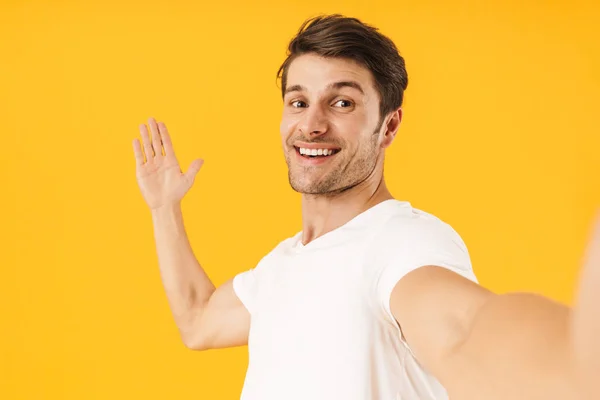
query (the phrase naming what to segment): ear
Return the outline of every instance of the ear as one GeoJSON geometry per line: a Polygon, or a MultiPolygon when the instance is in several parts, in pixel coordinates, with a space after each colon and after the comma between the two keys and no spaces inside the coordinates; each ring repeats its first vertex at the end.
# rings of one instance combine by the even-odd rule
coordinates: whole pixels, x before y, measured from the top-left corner
{"type": "Polygon", "coordinates": [[[403,115],[402,108],[399,108],[387,116],[384,126],[384,132],[383,139],[381,144],[382,148],[386,148],[390,146],[394,139],[399,128],[403,115]]]}

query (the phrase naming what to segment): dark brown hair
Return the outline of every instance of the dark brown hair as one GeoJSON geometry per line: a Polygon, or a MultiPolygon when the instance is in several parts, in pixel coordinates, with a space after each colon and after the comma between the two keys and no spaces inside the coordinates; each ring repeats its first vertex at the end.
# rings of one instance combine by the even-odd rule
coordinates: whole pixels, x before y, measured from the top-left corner
{"type": "Polygon", "coordinates": [[[403,101],[403,95],[408,83],[408,79],[404,60],[392,40],[377,31],[378,29],[362,22],[356,18],[347,17],[337,14],[319,16],[306,20],[299,29],[296,35],[289,43],[287,57],[279,69],[277,75],[281,80],[282,97],[285,93],[287,82],[287,75],[290,64],[298,56],[309,53],[313,53],[323,57],[342,58],[353,60],[370,70],[374,77],[376,89],[380,97],[380,118],[401,106],[403,101]]]}

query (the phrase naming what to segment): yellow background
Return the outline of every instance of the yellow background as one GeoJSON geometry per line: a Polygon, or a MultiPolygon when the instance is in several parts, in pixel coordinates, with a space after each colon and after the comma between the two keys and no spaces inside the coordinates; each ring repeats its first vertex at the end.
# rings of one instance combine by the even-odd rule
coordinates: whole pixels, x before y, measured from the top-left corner
{"type": "Polygon", "coordinates": [[[284,58],[287,43],[304,19],[322,12],[341,12],[374,24],[397,43],[407,63],[410,83],[406,95],[404,122],[386,160],[386,179],[394,195],[449,222],[461,233],[469,248],[480,283],[498,292],[530,290],[570,304],[590,220],[600,201],[599,181],[600,9],[598,2],[550,1],[327,1],[266,2],[116,1],[106,2],[4,1],[0,7],[1,236],[0,241],[0,399],[20,399],[239,398],[247,362],[246,347],[197,353],[184,349],[167,306],[158,272],[150,216],[137,189],[131,140],[138,135],[137,126],[151,116],[167,122],[184,169],[198,156],[206,162],[184,204],[186,225],[197,256],[217,285],[253,265],[279,241],[300,229],[299,196],[289,188],[278,132],[281,104],[275,73],[284,58]]]}

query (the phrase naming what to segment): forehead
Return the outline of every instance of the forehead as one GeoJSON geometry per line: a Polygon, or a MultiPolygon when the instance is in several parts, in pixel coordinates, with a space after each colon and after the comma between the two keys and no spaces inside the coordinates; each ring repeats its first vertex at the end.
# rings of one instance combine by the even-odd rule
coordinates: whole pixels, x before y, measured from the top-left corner
{"type": "Polygon", "coordinates": [[[342,81],[353,81],[359,84],[362,88],[366,96],[375,96],[374,80],[372,74],[367,68],[352,60],[341,58],[327,58],[314,54],[304,54],[294,59],[288,68],[286,85],[288,88],[295,85],[299,85],[304,87],[310,92],[317,92],[322,90],[332,83],[342,81]]]}

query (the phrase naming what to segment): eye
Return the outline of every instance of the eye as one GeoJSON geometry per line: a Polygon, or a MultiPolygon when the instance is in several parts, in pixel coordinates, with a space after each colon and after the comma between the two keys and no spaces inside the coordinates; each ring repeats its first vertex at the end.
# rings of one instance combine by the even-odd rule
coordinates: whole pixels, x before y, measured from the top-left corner
{"type": "Polygon", "coordinates": [[[297,108],[302,108],[306,107],[306,103],[300,100],[295,100],[290,103],[292,107],[297,108]]]}
{"type": "Polygon", "coordinates": [[[338,101],[334,103],[334,107],[336,105],[341,107],[344,108],[352,107],[353,105],[353,103],[351,101],[347,100],[338,100],[338,101]]]}

